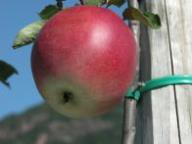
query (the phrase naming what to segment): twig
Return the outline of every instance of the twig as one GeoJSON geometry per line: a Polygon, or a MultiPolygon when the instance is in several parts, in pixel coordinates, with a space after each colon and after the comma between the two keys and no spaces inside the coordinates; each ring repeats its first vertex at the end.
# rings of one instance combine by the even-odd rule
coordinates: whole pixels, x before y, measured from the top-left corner
{"type": "Polygon", "coordinates": [[[124,102],[124,115],[123,120],[124,118],[123,133],[123,139],[122,143],[125,144],[134,144],[135,140],[136,128],[136,122],[135,124],[136,116],[136,107],[137,101],[132,99],[126,99],[124,102]]]}
{"type": "MultiPolygon", "coordinates": [[[[125,98],[124,103],[124,108],[123,125],[123,131],[122,144],[133,144],[135,143],[136,127],[136,113],[137,115],[136,107],[137,101],[132,99],[129,99],[125,98]]],[[[132,29],[132,30],[134,34],[137,45],[137,63],[138,61],[136,68],[136,73],[134,81],[131,88],[134,89],[138,86],[139,76],[139,59],[140,55],[139,42],[140,31],[139,22],[134,22],[130,21],[129,24],[132,29]]],[[[137,8],[139,7],[138,1],[136,0],[127,0],[128,4],[128,8],[130,6],[137,8]]]]}

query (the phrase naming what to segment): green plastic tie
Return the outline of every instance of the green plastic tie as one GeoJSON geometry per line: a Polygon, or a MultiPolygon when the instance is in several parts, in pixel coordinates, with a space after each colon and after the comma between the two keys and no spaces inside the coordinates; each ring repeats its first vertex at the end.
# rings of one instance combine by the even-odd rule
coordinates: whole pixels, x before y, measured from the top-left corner
{"type": "Polygon", "coordinates": [[[129,89],[126,95],[126,98],[129,98],[134,99],[138,101],[141,97],[143,93],[156,89],[162,88],[170,85],[192,85],[192,75],[171,75],[173,76],[168,76],[164,77],[151,80],[148,81],[142,85],[137,87],[137,88],[133,90],[131,89],[129,89]]]}

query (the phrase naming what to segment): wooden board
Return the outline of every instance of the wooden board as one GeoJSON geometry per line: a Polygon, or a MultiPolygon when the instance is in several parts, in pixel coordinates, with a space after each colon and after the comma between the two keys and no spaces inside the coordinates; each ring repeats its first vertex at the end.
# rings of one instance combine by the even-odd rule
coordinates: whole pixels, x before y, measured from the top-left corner
{"type": "MultiPolygon", "coordinates": [[[[192,74],[192,28],[191,24],[192,20],[192,0],[145,0],[145,4],[143,8],[158,14],[161,18],[162,26],[159,30],[148,30],[142,26],[140,39],[141,53],[140,70],[141,80],[146,80],[163,76],[175,74],[192,74]]],[[[153,91],[149,94],[145,95],[139,105],[137,120],[137,129],[136,144],[192,144],[192,86],[170,86],[168,87],[153,91]]]]}

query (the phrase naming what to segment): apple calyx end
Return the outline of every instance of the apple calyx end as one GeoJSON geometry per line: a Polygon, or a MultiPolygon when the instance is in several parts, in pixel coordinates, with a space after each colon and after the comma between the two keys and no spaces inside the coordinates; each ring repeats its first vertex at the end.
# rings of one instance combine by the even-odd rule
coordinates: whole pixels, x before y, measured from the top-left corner
{"type": "Polygon", "coordinates": [[[63,98],[63,102],[64,104],[69,102],[72,98],[73,97],[73,93],[68,91],[64,91],[63,93],[63,97],[61,98],[63,98]]]}

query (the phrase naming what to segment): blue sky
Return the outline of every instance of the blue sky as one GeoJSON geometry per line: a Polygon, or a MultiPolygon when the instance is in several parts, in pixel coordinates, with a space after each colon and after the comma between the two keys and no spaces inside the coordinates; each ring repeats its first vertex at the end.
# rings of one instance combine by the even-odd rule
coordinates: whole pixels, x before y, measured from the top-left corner
{"type": "MultiPolygon", "coordinates": [[[[19,113],[25,111],[26,109],[39,104],[43,102],[43,100],[37,90],[34,83],[32,76],[30,60],[32,45],[26,46],[16,50],[13,50],[11,46],[14,39],[19,30],[25,26],[39,19],[37,13],[46,5],[55,3],[55,0],[15,0],[13,1],[1,0],[0,4],[0,8],[1,12],[0,13],[0,59],[5,61],[13,65],[18,71],[20,75],[15,75],[10,78],[9,81],[11,85],[11,90],[0,83],[0,120],[6,116],[15,113],[19,113]]],[[[72,6],[73,3],[79,0],[67,0],[65,3],[66,6],[72,6]]],[[[117,13],[121,12],[117,8],[113,8],[117,13]]]]}

